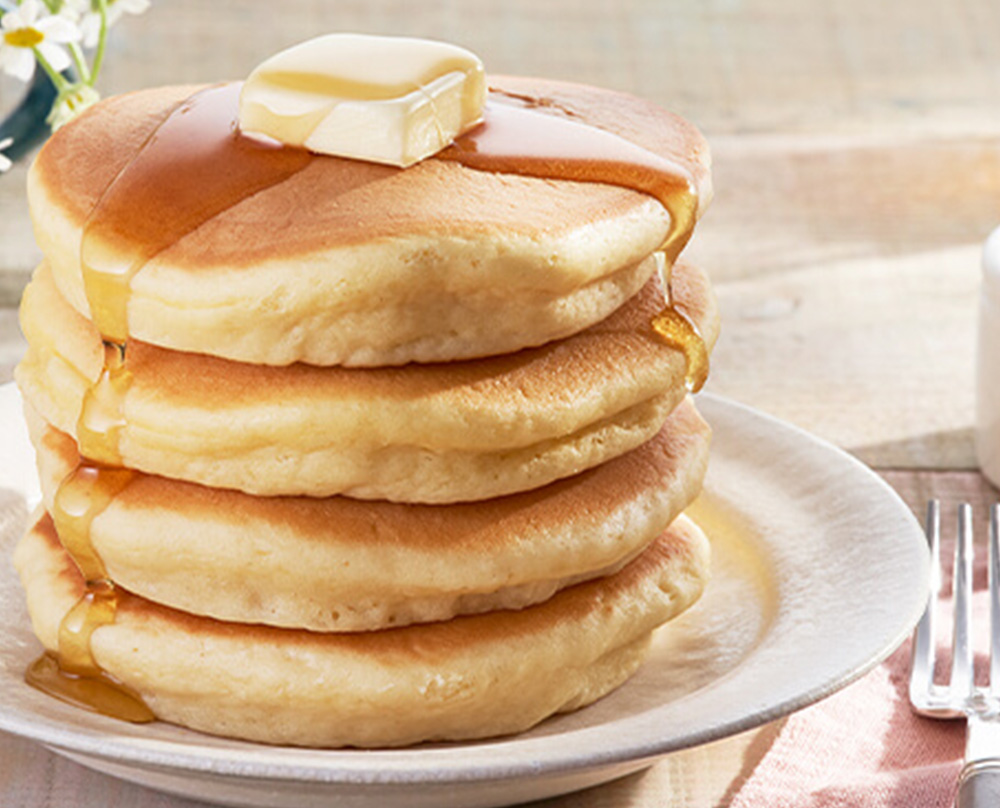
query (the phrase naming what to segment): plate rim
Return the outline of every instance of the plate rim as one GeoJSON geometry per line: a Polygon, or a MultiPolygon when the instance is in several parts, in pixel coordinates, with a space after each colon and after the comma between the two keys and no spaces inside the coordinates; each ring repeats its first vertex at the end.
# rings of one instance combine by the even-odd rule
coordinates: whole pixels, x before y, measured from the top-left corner
{"type": "MultiPolygon", "coordinates": [[[[915,601],[898,619],[896,630],[863,660],[794,695],[738,718],[709,725],[678,739],[670,736],[633,738],[619,733],[615,743],[582,751],[572,744],[552,744],[553,735],[526,739],[517,736],[464,743],[424,745],[402,749],[334,750],[266,746],[242,742],[239,749],[169,739],[120,737],[97,728],[66,728],[50,718],[38,723],[18,719],[0,710],[0,729],[56,750],[142,769],[159,769],[250,781],[280,781],[356,785],[442,785],[475,782],[497,782],[545,774],[549,776],[653,761],[670,753],[735,735],[788,715],[825,698],[866,674],[887,658],[910,634],[924,607],[915,601]],[[468,763],[470,750],[487,750],[496,746],[521,746],[515,759],[478,754],[468,763]],[[545,749],[542,760],[528,752],[545,749]]],[[[902,522],[909,523],[914,537],[914,560],[918,557],[915,538],[920,537],[924,571],[929,575],[929,556],[918,520],[889,484],[871,469],[845,451],[799,427],[734,400],[709,393],[700,393],[695,400],[711,424],[713,414],[755,421],[764,430],[831,457],[883,496],[887,507],[895,507],[902,522]]],[[[14,383],[0,385],[0,434],[11,427],[6,424],[8,409],[21,407],[14,383]]],[[[587,736],[607,731],[607,724],[569,731],[587,736]]],[[[690,698],[715,684],[715,680],[682,698],[690,698]]],[[[619,721],[637,722],[651,710],[619,721]]],[[[233,742],[204,736],[219,743],[233,742]]]]}

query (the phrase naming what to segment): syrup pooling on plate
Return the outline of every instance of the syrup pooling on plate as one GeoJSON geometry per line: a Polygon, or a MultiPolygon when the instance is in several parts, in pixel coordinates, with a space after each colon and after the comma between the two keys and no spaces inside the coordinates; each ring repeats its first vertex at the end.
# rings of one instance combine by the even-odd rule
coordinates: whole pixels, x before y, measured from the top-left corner
{"type": "Polygon", "coordinates": [[[46,652],[30,665],[25,676],[27,683],[46,694],[77,707],[135,723],[147,723],[155,720],[155,716],[138,695],[103,672],[95,676],[77,676],[65,671],[56,656],[46,652]]]}
{"type": "MultiPolygon", "coordinates": [[[[689,240],[696,221],[698,198],[691,176],[680,165],[610,132],[528,107],[486,102],[484,124],[459,138],[438,156],[474,169],[544,178],[616,185],[650,195],[657,199],[671,216],[670,228],[661,250],[665,257],[668,271],[689,240]]],[[[686,382],[689,389],[696,392],[707,377],[708,354],[697,328],[683,313],[669,305],[653,320],[652,327],[668,344],[683,350],[688,366],[686,382]]]]}
{"type": "Polygon", "coordinates": [[[123,405],[131,378],[126,361],[128,299],[133,277],[149,260],[213,217],[259,191],[283,181],[306,166],[312,158],[306,151],[240,135],[236,125],[240,84],[230,84],[198,92],[169,111],[138,153],[104,192],[85,224],[81,249],[83,279],[93,321],[106,345],[102,374],[85,395],[77,432],[81,457],[86,459],[62,482],[56,496],[53,518],[61,541],[87,581],[85,594],[61,623],[58,655],[45,654],[27,671],[26,681],[47,693],[92,710],[130,721],[148,721],[154,718],[140,698],[102,671],[89,650],[92,631],[114,621],[118,594],[91,542],[90,525],[132,479],[132,472],[119,467],[122,461],[119,443],[125,422],[123,405]]]}

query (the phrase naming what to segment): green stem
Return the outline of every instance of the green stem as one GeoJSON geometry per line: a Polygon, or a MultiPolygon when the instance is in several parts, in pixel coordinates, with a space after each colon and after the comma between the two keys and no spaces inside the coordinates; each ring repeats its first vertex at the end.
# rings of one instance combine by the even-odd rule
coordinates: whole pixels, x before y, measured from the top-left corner
{"type": "Polygon", "coordinates": [[[69,84],[65,78],[51,66],[47,59],[40,52],[36,46],[32,50],[38,63],[47,74],[58,92],[61,92],[68,88],[69,84]]]}
{"type": "Polygon", "coordinates": [[[81,82],[89,84],[91,75],[81,48],[76,42],[70,42],[68,46],[69,51],[79,75],[81,82]]]}
{"type": "Polygon", "coordinates": [[[87,83],[93,87],[96,81],[102,67],[104,58],[107,39],[107,0],[97,0],[97,8],[100,15],[101,22],[98,42],[94,58],[93,66],[87,83]]]}

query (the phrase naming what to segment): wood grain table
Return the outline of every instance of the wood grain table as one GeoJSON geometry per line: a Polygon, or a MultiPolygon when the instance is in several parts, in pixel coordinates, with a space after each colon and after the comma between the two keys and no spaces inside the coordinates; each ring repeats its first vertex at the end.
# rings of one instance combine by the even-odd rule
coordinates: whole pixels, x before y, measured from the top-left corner
{"type": "MultiPolygon", "coordinates": [[[[708,390],[755,406],[831,441],[877,469],[919,514],[928,497],[972,501],[982,513],[997,493],[978,473],[973,446],[974,351],[981,243],[1000,218],[1000,6],[993,0],[717,0],[706,2],[647,0],[439,0],[326,3],[320,0],[201,2],[197,0],[156,0],[149,14],[123,22],[111,44],[103,90],[108,94],[156,84],[242,77],[259,59],[292,42],[335,29],[429,36],[460,42],[481,54],[490,71],[535,74],[609,86],[643,95],[692,119],[707,133],[714,152],[716,197],[688,252],[714,276],[724,322],[708,390]]],[[[775,725],[733,741],[724,754],[704,746],[620,782],[545,803],[550,806],[709,806],[726,804],[781,726],[775,725]]],[[[142,805],[169,808],[193,805],[94,774],[28,743],[0,735],[0,805],[39,808],[142,805]]],[[[12,308],[39,253],[32,243],[23,190],[25,168],[20,165],[0,180],[0,304],[0,382],[6,381],[22,347],[12,308]]],[[[12,84],[0,83],[0,106],[11,98],[12,84]]]]}

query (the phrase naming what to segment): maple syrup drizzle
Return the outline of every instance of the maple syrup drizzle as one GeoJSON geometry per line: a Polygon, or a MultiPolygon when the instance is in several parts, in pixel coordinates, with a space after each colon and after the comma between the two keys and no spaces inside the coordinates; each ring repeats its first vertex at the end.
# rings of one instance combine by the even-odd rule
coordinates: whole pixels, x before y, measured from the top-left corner
{"type": "Polygon", "coordinates": [[[97,381],[88,388],[84,395],[81,412],[77,425],[77,439],[81,456],[95,462],[111,466],[121,465],[120,439],[125,422],[123,409],[125,397],[132,378],[130,371],[126,368],[124,358],[124,345],[105,341],[103,368],[97,381]]]}
{"type": "Polygon", "coordinates": [[[303,169],[314,157],[307,151],[268,140],[243,136],[238,129],[238,101],[241,84],[235,83],[204,89],[179,104],[147,140],[143,148],[106,190],[85,225],[81,253],[84,281],[94,323],[105,340],[123,345],[128,337],[127,308],[132,278],[149,260],[215,216],[256,193],[281,182],[303,169]]]}
{"type": "Polygon", "coordinates": [[[313,157],[306,151],[240,135],[237,126],[239,83],[205,89],[178,104],[162,120],[135,157],[105,190],[84,226],[81,253],[82,273],[93,321],[104,341],[104,364],[99,378],[86,392],[77,428],[81,462],[58,487],[52,515],[61,542],[86,579],[85,593],[60,624],[58,654],[45,654],[28,669],[25,680],[46,693],[96,712],[131,721],[153,721],[153,715],[139,697],[100,668],[90,652],[90,637],[97,628],[114,621],[119,595],[91,541],[91,523],[133,479],[134,472],[121,467],[120,439],[125,422],[123,406],[132,377],[126,362],[128,300],[133,277],[152,258],[213,217],[259,191],[283,181],[306,166],[313,157]]]}
{"type": "Polygon", "coordinates": [[[66,551],[78,567],[85,582],[97,585],[108,580],[107,569],[93,545],[91,531],[92,523],[133,480],[136,473],[129,469],[117,467],[104,467],[82,462],[64,479],[57,490],[52,515],[57,534],[66,551]]]}
{"type": "Polygon", "coordinates": [[[63,701],[97,713],[132,722],[146,722],[154,720],[153,714],[138,695],[105,672],[94,659],[91,649],[91,637],[96,629],[114,622],[119,600],[118,592],[92,542],[91,527],[93,521],[134,478],[134,471],[119,467],[97,465],[83,459],[60,484],[53,503],[52,517],[58,537],[67,553],[79,569],[85,583],[84,593],[61,621],[58,632],[58,649],[56,653],[46,652],[29,667],[25,675],[26,683],[63,701]]]}
{"type": "MultiPolygon", "coordinates": [[[[437,158],[458,162],[472,169],[544,178],[616,185],[654,196],[669,213],[672,223],[661,249],[666,259],[668,271],[690,239],[697,218],[698,198],[692,178],[682,166],[612,133],[592,126],[525,107],[488,102],[482,125],[457,139],[453,145],[439,154],[437,158]]],[[[652,327],[667,343],[682,350],[687,361],[686,386],[695,393],[707,377],[708,352],[696,326],[680,311],[669,303],[652,322],[652,327]]]]}
{"type": "Polygon", "coordinates": [[[698,392],[707,380],[709,369],[709,355],[704,340],[691,320],[679,309],[672,305],[669,305],[652,319],[651,324],[654,330],[669,344],[683,351],[686,363],[685,386],[690,393],[698,392]]]}

